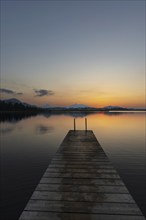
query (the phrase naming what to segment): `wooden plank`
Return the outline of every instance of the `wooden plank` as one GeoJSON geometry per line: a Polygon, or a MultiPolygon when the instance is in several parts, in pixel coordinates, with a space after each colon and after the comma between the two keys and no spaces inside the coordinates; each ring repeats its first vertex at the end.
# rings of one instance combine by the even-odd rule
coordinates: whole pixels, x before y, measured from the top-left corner
{"type": "Polygon", "coordinates": [[[99,156],[94,157],[96,156],[92,157],[93,156],[89,157],[84,157],[86,156],[80,157],[74,157],[68,156],[70,157],[66,156],[61,155],[61,156],[54,157],[52,160],[63,160],[67,161],[72,160],[76,160],[91,161],[102,160],[106,161],[104,160],[109,161],[107,157],[98,155],[99,156]]]}
{"type": "Polygon", "coordinates": [[[141,213],[136,204],[118,203],[108,203],[82,202],[78,202],[60,201],[56,201],[38,200],[30,200],[25,209],[25,210],[38,211],[42,211],[59,212],[63,212],[86,213],[92,213],[99,214],[97,213],[108,214],[121,214],[141,215],[141,213]]]}
{"type": "Polygon", "coordinates": [[[65,152],[67,151],[62,151],[59,153],[57,153],[53,156],[56,156],[54,157],[62,155],[66,156],[79,157],[88,156],[89,157],[101,155],[106,155],[104,151],[102,149],[98,150],[98,153],[94,154],[93,152],[89,153],[85,153],[81,152],[80,153],[76,152],[75,151],[70,153],[69,151],[65,152]]]}
{"type": "Polygon", "coordinates": [[[44,176],[42,177],[46,177],[50,178],[48,177],[55,178],[59,177],[62,178],[102,178],[113,179],[111,178],[116,179],[120,179],[120,176],[118,174],[114,174],[110,173],[112,174],[100,173],[69,173],[63,172],[65,173],[59,173],[45,172],[44,176]]]}
{"type": "Polygon", "coordinates": [[[67,165],[90,165],[94,166],[99,165],[112,165],[109,161],[105,161],[91,162],[82,162],[82,160],[80,161],[67,161],[69,162],[63,161],[51,161],[50,165],[51,164],[55,164],[58,165],[56,164],[67,165]]]}
{"type": "Polygon", "coordinates": [[[98,193],[86,192],[66,192],[62,191],[58,192],[40,191],[35,191],[32,196],[31,199],[34,200],[41,200],[60,201],[68,201],[83,202],[87,202],[106,203],[119,203],[120,200],[120,203],[135,203],[130,195],[131,194],[108,193],[102,192],[98,193]]]}
{"type": "Polygon", "coordinates": [[[75,213],[66,213],[54,212],[56,213],[50,212],[39,212],[35,211],[31,212],[32,211],[24,211],[21,217],[21,220],[56,220],[82,220],[80,219],[87,220],[142,220],[146,219],[142,216],[128,215],[113,215],[95,214],[91,214],[85,213],[87,214],[75,213]]]}
{"type": "Polygon", "coordinates": [[[95,170],[100,169],[113,169],[113,166],[111,165],[104,165],[106,164],[100,165],[95,165],[97,166],[91,165],[87,165],[83,164],[79,165],[79,164],[70,165],[66,164],[68,165],[56,164],[51,164],[50,163],[49,168],[71,168],[78,169],[76,168],[81,169],[97,169],[95,170]]]}
{"type": "Polygon", "coordinates": [[[98,184],[92,185],[86,185],[80,184],[82,185],[65,184],[49,184],[45,183],[43,184],[39,183],[36,189],[36,191],[47,191],[54,192],[52,191],[61,192],[88,192],[88,193],[92,192],[96,193],[100,192],[109,193],[129,193],[126,187],[124,186],[120,186],[114,185],[116,186],[100,185],[96,185],[98,184]]]}
{"type": "Polygon", "coordinates": [[[47,172],[59,173],[57,172],[62,173],[91,173],[89,174],[94,173],[115,173],[113,174],[118,173],[114,170],[116,169],[96,169],[92,168],[94,169],[90,168],[92,169],[87,168],[83,169],[84,168],[80,169],[82,168],[53,168],[49,167],[46,171],[47,172]]]}
{"type": "Polygon", "coordinates": [[[84,184],[89,185],[105,185],[109,186],[114,185],[114,186],[116,185],[121,186],[125,184],[120,180],[122,179],[99,179],[93,178],[95,179],[89,178],[91,179],[87,178],[85,179],[77,178],[79,179],[75,178],[77,179],[71,178],[47,178],[43,177],[40,181],[40,183],[55,184],[64,184],[81,185],[86,185],[84,184]]]}
{"type": "Polygon", "coordinates": [[[97,149],[96,148],[96,152],[89,150],[91,151],[87,150],[85,151],[81,150],[80,152],[74,151],[73,150],[71,151],[68,149],[66,152],[65,150],[61,151],[61,150],[56,153],[57,154],[59,155],[63,153],[63,154],[67,155],[68,154],[72,155],[70,154],[74,155],[78,154],[79,155],[90,155],[95,154],[93,155],[98,154],[102,153],[100,154],[104,153],[105,154],[101,148],[97,149]]]}
{"type": "MultiPolygon", "coordinates": [[[[75,158],[71,159],[72,158],[65,159],[67,158],[61,159],[57,159],[55,158],[51,160],[54,162],[80,162],[81,160],[81,159],[73,159],[75,158]]],[[[108,162],[110,161],[106,158],[98,158],[100,159],[96,158],[98,159],[91,159],[85,160],[87,159],[83,159],[82,158],[82,162],[89,162],[87,161],[92,162],[101,162],[99,161],[104,162],[108,162]]]]}
{"type": "Polygon", "coordinates": [[[68,150],[68,153],[64,153],[64,151],[59,153],[55,154],[55,157],[70,157],[81,158],[86,157],[84,158],[88,158],[101,157],[99,156],[104,157],[106,157],[106,154],[101,150],[99,151],[95,154],[91,153],[87,154],[89,153],[84,153],[84,155],[81,151],[81,153],[77,153],[76,151],[76,154],[71,152],[71,154],[68,150]]]}
{"type": "Polygon", "coordinates": [[[70,145],[68,149],[68,143],[67,145],[62,147],[63,148],[59,150],[65,150],[69,152],[73,151],[80,152],[85,152],[83,153],[87,152],[85,153],[92,152],[92,153],[95,152],[95,153],[98,152],[97,145],[92,146],[91,144],[87,144],[86,142],[86,147],[84,144],[84,147],[83,145],[81,150],[81,147],[79,144],[78,144],[74,146],[73,142],[71,145],[70,143],[71,147],[70,145]]]}

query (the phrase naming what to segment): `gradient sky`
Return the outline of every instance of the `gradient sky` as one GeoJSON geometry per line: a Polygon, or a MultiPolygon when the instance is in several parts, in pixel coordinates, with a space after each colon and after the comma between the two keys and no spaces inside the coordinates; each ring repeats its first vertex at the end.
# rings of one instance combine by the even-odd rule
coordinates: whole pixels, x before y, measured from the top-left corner
{"type": "Polygon", "coordinates": [[[145,14],[145,1],[141,0],[133,1],[128,1],[1,1],[1,98],[9,98],[14,97],[27,102],[40,105],[46,104],[63,106],[78,103],[98,107],[109,105],[118,105],[130,107],[145,107],[145,14]]]}

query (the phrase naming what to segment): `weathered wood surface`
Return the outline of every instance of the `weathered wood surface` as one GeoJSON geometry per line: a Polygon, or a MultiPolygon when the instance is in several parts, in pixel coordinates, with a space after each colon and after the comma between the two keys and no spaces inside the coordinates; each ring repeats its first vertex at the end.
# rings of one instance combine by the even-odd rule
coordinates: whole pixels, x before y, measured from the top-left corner
{"type": "Polygon", "coordinates": [[[81,219],[88,220],[144,220],[145,219],[137,205],[129,193],[126,187],[104,152],[97,140],[92,131],[69,131],[54,157],[35,190],[23,212],[19,219],[20,220],[79,220],[81,219]]]}

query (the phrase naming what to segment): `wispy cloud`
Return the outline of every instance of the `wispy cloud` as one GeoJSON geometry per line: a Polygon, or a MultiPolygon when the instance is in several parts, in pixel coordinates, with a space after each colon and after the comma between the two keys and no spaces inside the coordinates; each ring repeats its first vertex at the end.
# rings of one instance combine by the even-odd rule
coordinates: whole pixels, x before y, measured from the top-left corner
{"type": "Polygon", "coordinates": [[[41,90],[35,90],[33,91],[37,94],[35,95],[36,97],[49,96],[54,95],[54,92],[51,90],[39,89],[41,90]]]}
{"type": "Polygon", "coordinates": [[[0,93],[4,93],[10,95],[23,95],[23,93],[21,92],[16,92],[12,90],[4,88],[1,88],[0,91],[0,93]]]}
{"type": "Polygon", "coordinates": [[[16,93],[15,92],[11,90],[2,88],[0,90],[1,93],[12,94],[16,93]]]}

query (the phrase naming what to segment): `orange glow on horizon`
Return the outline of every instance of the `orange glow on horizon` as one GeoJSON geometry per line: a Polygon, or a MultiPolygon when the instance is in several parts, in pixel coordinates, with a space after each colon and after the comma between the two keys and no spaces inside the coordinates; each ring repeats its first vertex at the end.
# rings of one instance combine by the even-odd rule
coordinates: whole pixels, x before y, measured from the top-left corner
{"type": "MultiPolygon", "coordinates": [[[[16,96],[17,99],[21,100],[21,101],[40,106],[47,104],[57,106],[69,106],[75,104],[83,104],[92,107],[100,108],[111,105],[112,106],[132,107],[146,107],[146,102],[145,97],[141,96],[136,97],[122,96],[110,96],[98,97],[89,95],[87,96],[75,96],[67,94],[66,96],[52,96],[36,97],[33,95],[27,94],[23,96],[16,96]]],[[[1,99],[5,99],[12,98],[12,97],[2,95],[1,98],[1,99]]]]}

